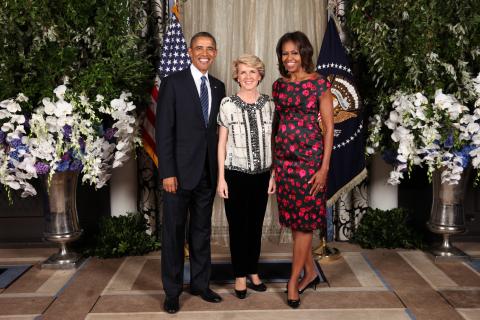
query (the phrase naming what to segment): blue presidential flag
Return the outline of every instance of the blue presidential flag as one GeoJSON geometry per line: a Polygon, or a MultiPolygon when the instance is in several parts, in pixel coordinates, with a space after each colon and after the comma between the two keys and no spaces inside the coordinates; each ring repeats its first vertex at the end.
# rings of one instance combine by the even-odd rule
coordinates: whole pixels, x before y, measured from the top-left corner
{"type": "Polygon", "coordinates": [[[334,112],[334,141],[327,186],[327,206],[332,206],[341,195],[349,191],[363,180],[366,176],[366,172],[364,152],[364,130],[363,115],[360,100],[346,52],[341,42],[334,20],[330,18],[317,62],[317,72],[326,77],[331,83],[331,91],[333,96],[334,112]]]}

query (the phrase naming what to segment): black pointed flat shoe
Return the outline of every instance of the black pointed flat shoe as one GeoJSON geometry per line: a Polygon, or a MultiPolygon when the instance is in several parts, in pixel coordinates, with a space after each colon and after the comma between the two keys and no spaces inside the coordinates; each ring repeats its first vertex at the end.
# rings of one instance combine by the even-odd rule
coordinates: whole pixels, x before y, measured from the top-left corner
{"type": "Polygon", "coordinates": [[[248,282],[247,285],[247,287],[255,291],[260,292],[265,292],[267,289],[267,287],[263,282],[259,284],[255,284],[252,282],[248,282]]]}

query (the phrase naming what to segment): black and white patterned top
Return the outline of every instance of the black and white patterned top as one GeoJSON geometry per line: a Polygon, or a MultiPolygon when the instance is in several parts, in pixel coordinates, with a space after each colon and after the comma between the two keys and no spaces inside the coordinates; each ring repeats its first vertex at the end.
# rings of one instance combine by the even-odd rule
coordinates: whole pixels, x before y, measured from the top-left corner
{"type": "Polygon", "coordinates": [[[251,174],[266,172],[270,169],[272,161],[271,139],[273,115],[275,108],[274,103],[268,95],[261,94],[257,101],[251,104],[244,102],[241,98],[236,95],[224,98],[221,103],[218,118],[218,124],[228,129],[228,136],[226,150],[225,169],[239,171],[251,174]]]}

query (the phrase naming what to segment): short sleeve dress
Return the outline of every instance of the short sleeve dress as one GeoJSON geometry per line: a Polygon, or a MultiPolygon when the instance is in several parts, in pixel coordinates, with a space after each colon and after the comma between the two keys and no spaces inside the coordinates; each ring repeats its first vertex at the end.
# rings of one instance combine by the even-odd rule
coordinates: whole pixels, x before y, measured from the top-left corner
{"type": "Polygon", "coordinates": [[[275,103],[275,109],[279,120],[277,132],[275,138],[275,151],[274,163],[280,224],[293,230],[308,231],[319,229],[324,223],[326,212],[326,192],[320,192],[315,196],[308,195],[311,188],[308,182],[315,172],[320,169],[323,156],[323,136],[318,123],[319,104],[319,98],[331,85],[321,76],[316,79],[311,79],[295,82],[289,82],[282,78],[274,82],[272,95],[275,103]]]}

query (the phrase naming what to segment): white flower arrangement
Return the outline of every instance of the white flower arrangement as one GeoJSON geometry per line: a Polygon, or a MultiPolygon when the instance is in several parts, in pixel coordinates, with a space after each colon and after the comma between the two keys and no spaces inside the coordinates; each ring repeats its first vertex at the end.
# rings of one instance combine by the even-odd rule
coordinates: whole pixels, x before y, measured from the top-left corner
{"type": "Polygon", "coordinates": [[[10,189],[22,191],[22,197],[36,195],[36,189],[28,182],[33,178],[47,174],[51,177],[55,172],[72,171],[79,171],[83,174],[82,182],[88,182],[98,188],[103,187],[110,178],[111,169],[120,166],[128,159],[136,144],[140,143],[134,112],[136,107],[129,99],[130,93],[123,93],[107,105],[104,96],[98,95],[93,103],[87,97],[69,91],[66,85],[60,85],[53,91],[57,99],[44,98],[39,106],[30,114],[24,114],[22,106],[28,104],[28,98],[21,93],[14,99],[0,101],[0,183],[10,189]]]}
{"type": "MultiPolygon", "coordinates": [[[[436,90],[433,101],[427,98],[423,93],[408,94],[403,92],[398,92],[391,97],[393,109],[390,113],[385,125],[392,131],[391,138],[396,149],[396,164],[394,170],[390,173],[389,184],[399,184],[405,173],[413,165],[427,165],[429,177],[435,169],[443,168],[442,177],[442,183],[457,184],[465,167],[471,162],[474,169],[480,169],[480,73],[472,82],[472,87],[477,98],[472,111],[466,106],[459,102],[453,95],[445,94],[440,90],[436,90]]],[[[375,129],[370,132],[379,132],[382,124],[379,118],[374,123],[375,129]]],[[[375,137],[370,137],[370,142],[374,141],[375,137]]],[[[374,146],[369,149],[374,150],[374,146]]]]}

